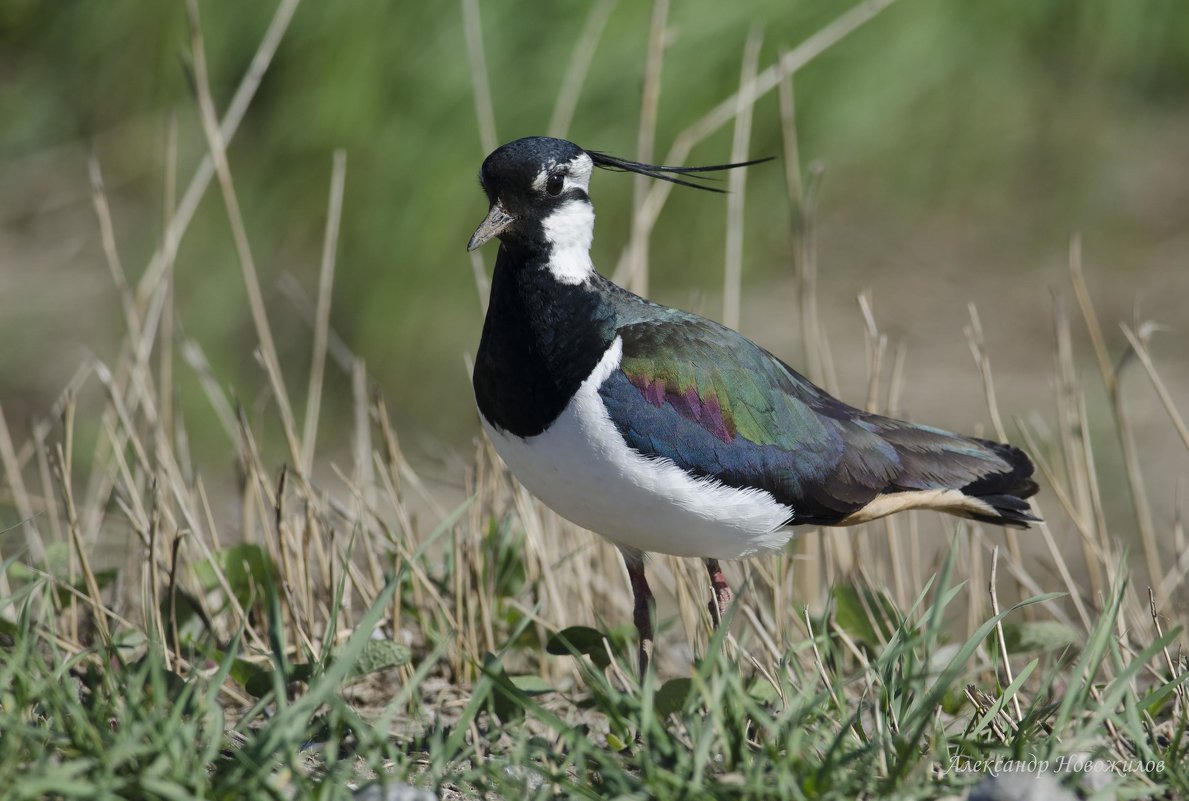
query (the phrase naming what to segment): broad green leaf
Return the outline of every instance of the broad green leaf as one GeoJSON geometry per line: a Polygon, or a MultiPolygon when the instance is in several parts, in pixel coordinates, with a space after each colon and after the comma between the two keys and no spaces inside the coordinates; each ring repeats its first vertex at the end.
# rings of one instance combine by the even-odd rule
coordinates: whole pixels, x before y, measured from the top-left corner
{"type": "Polygon", "coordinates": [[[257,664],[241,659],[237,658],[232,660],[232,665],[230,669],[230,677],[241,686],[246,688],[248,684],[259,676],[263,674],[271,675],[269,670],[257,664]]]}
{"type": "MultiPolygon", "coordinates": [[[[69,561],[70,547],[65,543],[51,543],[46,549],[43,565],[44,571],[62,583],[54,589],[60,602],[68,603],[72,594],[69,587],[85,597],[88,593],[88,588],[80,570],[76,570],[76,576],[73,582],[69,580],[69,561]]],[[[7,571],[13,578],[23,582],[31,582],[42,578],[42,573],[14,559],[9,561],[7,571]]],[[[117,568],[107,568],[93,571],[98,586],[101,590],[113,583],[119,574],[117,568]]]]}
{"type": "Polygon", "coordinates": [[[509,676],[510,680],[515,687],[529,697],[555,692],[555,688],[547,681],[543,678],[535,674],[522,674],[509,676]]]}
{"type": "MultiPolygon", "coordinates": [[[[410,662],[411,652],[407,647],[389,640],[369,640],[364,645],[360,654],[346,676],[346,683],[364,676],[388,668],[399,666],[410,662]]],[[[262,697],[273,689],[275,670],[262,667],[237,659],[231,670],[231,676],[255,697],[262,697]]],[[[290,673],[285,679],[285,683],[298,682],[308,682],[318,671],[318,665],[311,663],[297,663],[290,666],[290,673]]],[[[336,648],[329,658],[332,662],[340,649],[336,648]]]]}
{"type": "Polygon", "coordinates": [[[524,714],[524,703],[527,699],[527,694],[520,690],[506,672],[501,662],[493,653],[485,654],[483,670],[485,675],[491,679],[493,686],[492,691],[488,699],[488,709],[505,723],[522,718],[524,714]]]}
{"type": "Polygon", "coordinates": [[[749,690],[748,693],[751,698],[763,704],[772,704],[779,703],[782,699],[776,687],[768,680],[761,678],[756,680],[749,690]]]}
{"type": "Polygon", "coordinates": [[[834,622],[855,641],[870,648],[876,648],[887,640],[900,624],[901,617],[894,604],[886,594],[865,586],[859,587],[844,584],[834,586],[831,592],[834,602],[834,622]]]}
{"type": "Polygon", "coordinates": [[[1078,635],[1071,627],[1056,621],[1015,621],[1004,623],[1004,637],[1007,650],[1009,654],[1057,650],[1063,649],[1078,642],[1078,635]]]}
{"type": "Polygon", "coordinates": [[[606,741],[610,750],[617,752],[624,751],[627,747],[627,743],[615,734],[608,732],[606,736],[606,741]]]}
{"type": "Polygon", "coordinates": [[[604,643],[608,636],[594,628],[583,626],[571,626],[551,636],[546,646],[546,652],[555,655],[569,655],[575,653],[586,655],[600,668],[605,668],[610,662],[604,643]]]}
{"type": "MultiPolygon", "coordinates": [[[[273,689],[276,670],[260,669],[258,673],[250,675],[244,685],[245,690],[254,697],[261,698],[273,689]]],[[[315,675],[316,666],[310,663],[297,663],[291,665],[289,673],[285,678],[283,683],[288,684],[294,682],[307,682],[315,675]]]]}
{"type": "MultiPolygon", "coordinates": [[[[273,560],[261,546],[250,543],[243,543],[217,551],[214,555],[231,589],[242,604],[247,604],[254,591],[257,597],[271,589],[278,574],[273,560]]],[[[204,589],[213,590],[220,587],[217,575],[211,565],[207,561],[196,565],[195,572],[204,589]]]]}
{"type": "Polygon", "coordinates": [[[407,646],[390,640],[369,640],[363,647],[362,652],[349,673],[348,678],[356,678],[388,668],[401,666],[408,663],[411,659],[411,651],[407,646]]]}
{"type": "Polygon", "coordinates": [[[680,713],[684,708],[692,690],[693,684],[691,678],[676,678],[668,681],[656,692],[654,706],[657,716],[663,718],[670,714],[680,713]]]}

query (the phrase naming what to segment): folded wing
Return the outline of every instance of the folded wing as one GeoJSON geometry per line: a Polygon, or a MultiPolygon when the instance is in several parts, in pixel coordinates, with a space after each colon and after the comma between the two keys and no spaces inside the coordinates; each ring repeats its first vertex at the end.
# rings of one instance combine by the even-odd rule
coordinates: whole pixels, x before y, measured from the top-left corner
{"type": "Polygon", "coordinates": [[[933,508],[994,523],[1021,526],[1035,520],[1024,498],[1036,492],[1031,461],[1017,448],[862,412],[834,399],[774,356],[733,331],[691,314],[662,321],[638,321],[618,329],[624,345],[621,366],[599,389],[612,420],[629,446],[648,457],[668,459],[692,474],[716,479],[731,487],[760,487],[794,510],[790,523],[832,525],[858,522],[909,508],[933,508]]]}

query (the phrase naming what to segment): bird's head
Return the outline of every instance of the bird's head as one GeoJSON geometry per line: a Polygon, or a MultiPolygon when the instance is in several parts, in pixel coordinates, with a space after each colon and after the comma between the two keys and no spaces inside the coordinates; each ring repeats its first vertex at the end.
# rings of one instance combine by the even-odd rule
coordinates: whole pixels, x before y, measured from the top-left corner
{"type": "Polygon", "coordinates": [[[696,182],[705,178],[700,174],[751,165],[768,159],[708,166],[673,167],[647,164],[584,149],[569,141],[548,137],[526,137],[503,145],[487,156],[480,170],[480,183],[490,202],[489,213],[470,239],[467,250],[474,250],[496,236],[509,246],[527,250],[588,251],[593,237],[594,213],[588,191],[593,168],[633,172],[691,187],[717,192],[724,190],[696,182]]]}
{"type": "Polygon", "coordinates": [[[531,248],[557,244],[558,237],[584,240],[587,250],[593,235],[594,213],[587,191],[594,163],[590,155],[570,141],[547,137],[529,137],[510,142],[492,152],[484,161],[480,171],[480,183],[490,202],[489,212],[468,243],[468,250],[474,250],[496,236],[508,244],[531,248]]]}

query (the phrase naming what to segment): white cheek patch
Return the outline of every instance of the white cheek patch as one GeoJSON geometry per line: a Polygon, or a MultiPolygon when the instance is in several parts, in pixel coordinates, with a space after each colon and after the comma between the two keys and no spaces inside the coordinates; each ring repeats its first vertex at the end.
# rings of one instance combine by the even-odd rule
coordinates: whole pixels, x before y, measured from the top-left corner
{"type": "Polygon", "coordinates": [[[580,284],[589,279],[594,272],[589,252],[593,240],[594,216],[593,206],[587,200],[572,200],[565,203],[542,221],[542,227],[546,241],[552,246],[548,268],[556,280],[568,284],[580,284]]]}
{"type": "Polygon", "coordinates": [[[593,170],[593,162],[587,154],[582,154],[571,162],[568,167],[568,173],[566,181],[566,188],[578,188],[587,191],[589,187],[590,178],[593,170]]]}

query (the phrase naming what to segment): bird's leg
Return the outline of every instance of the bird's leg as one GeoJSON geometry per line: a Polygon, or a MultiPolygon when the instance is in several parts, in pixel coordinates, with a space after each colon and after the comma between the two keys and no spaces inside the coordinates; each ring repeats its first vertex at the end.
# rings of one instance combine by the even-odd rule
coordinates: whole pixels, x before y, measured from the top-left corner
{"type": "Polygon", "coordinates": [[[705,559],[704,561],[709,575],[713,597],[708,606],[715,629],[719,626],[732,599],[732,593],[721,567],[716,559],[705,559]]]}
{"type": "Polygon", "coordinates": [[[647,672],[653,649],[653,634],[652,619],[654,611],[654,600],[645,575],[643,555],[639,554],[630,554],[625,551],[623,556],[629,576],[634,599],[634,621],[638,631],[639,643],[639,671],[642,682],[647,672]]]}

